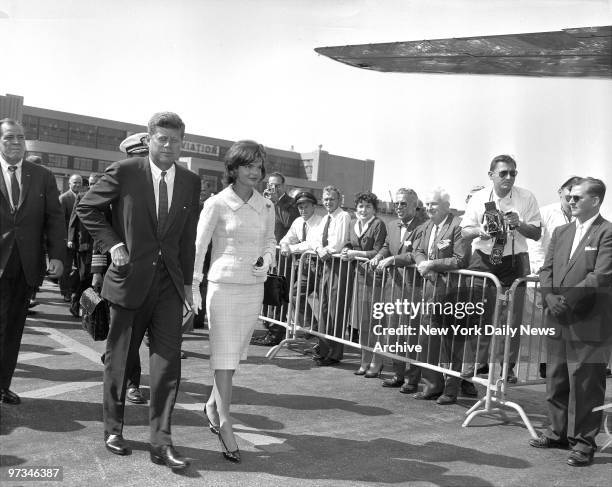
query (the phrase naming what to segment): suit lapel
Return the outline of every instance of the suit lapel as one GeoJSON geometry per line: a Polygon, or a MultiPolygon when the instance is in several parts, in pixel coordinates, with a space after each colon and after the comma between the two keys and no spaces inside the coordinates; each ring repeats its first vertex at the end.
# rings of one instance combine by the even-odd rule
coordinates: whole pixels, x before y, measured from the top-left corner
{"type": "Polygon", "coordinates": [[[2,173],[0,179],[0,191],[6,200],[8,204],[8,207],[11,208],[11,202],[10,198],[8,194],[8,190],[6,184],[4,176],[4,173],[2,173]]]}
{"type": "Polygon", "coordinates": [[[29,190],[31,181],[31,169],[26,161],[22,162],[21,179],[21,191],[19,201],[18,209],[21,208],[29,190]]]}
{"type": "MultiPolygon", "coordinates": [[[[576,262],[580,256],[584,253],[584,249],[587,245],[591,239],[593,235],[597,230],[603,219],[600,214],[591,225],[587,232],[583,236],[577,246],[575,250],[565,268],[563,275],[563,278],[569,272],[576,262]]],[[[576,227],[575,222],[572,226],[573,230],[571,233],[572,236],[571,241],[569,238],[569,249],[565,255],[569,257],[569,252],[571,251],[571,247],[576,231],[576,227]]]]}
{"type": "Polygon", "coordinates": [[[142,165],[145,175],[146,184],[145,187],[145,193],[146,205],[148,209],[154,228],[157,228],[157,216],[155,198],[154,190],[153,185],[152,175],[148,158],[142,158],[142,165]]]}

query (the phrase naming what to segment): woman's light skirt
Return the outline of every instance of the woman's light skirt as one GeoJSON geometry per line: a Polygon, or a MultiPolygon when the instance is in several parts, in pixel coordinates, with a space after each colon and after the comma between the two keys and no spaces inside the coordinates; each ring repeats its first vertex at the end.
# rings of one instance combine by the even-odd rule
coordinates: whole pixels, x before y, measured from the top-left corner
{"type": "Polygon", "coordinates": [[[240,361],[247,358],[248,347],[262,307],[264,283],[252,284],[218,283],[209,281],[206,299],[206,303],[209,326],[210,358],[210,366],[211,370],[224,369],[236,370],[240,361]]]}

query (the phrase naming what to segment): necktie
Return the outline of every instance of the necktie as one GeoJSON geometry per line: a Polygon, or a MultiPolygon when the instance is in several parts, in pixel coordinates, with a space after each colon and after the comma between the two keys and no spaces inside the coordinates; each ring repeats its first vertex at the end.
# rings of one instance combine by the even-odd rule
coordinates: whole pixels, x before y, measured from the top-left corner
{"type": "Polygon", "coordinates": [[[363,226],[361,221],[358,221],[359,236],[361,236],[363,233],[363,226]]]}
{"type": "Polygon", "coordinates": [[[306,239],[307,235],[307,225],[305,220],[303,223],[302,232],[302,236],[301,240],[303,243],[306,239]]]}
{"type": "Polygon", "coordinates": [[[158,236],[162,233],[167,219],[168,213],[168,200],[167,185],[165,179],[166,171],[161,171],[161,178],[159,184],[159,194],[158,217],[158,236]]]}
{"type": "Polygon", "coordinates": [[[326,222],[324,226],[322,237],[322,246],[327,248],[328,244],[328,235],[331,218],[328,214],[326,222]]]}
{"type": "Polygon", "coordinates": [[[14,208],[17,209],[19,204],[20,194],[20,187],[16,176],[17,166],[15,165],[10,165],[8,168],[11,174],[10,176],[11,186],[11,196],[14,208]]]}
{"type": "Polygon", "coordinates": [[[576,250],[582,238],[583,234],[583,224],[578,224],[577,227],[576,234],[571,248],[570,255],[570,259],[576,250]]]}
{"type": "Polygon", "coordinates": [[[433,234],[432,238],[430,238],[428,252],[428,257],[430,260],[434,258],[434,246],[436,239],[438,231],[438,226],[434,225],[435,230],[433,234]]]}

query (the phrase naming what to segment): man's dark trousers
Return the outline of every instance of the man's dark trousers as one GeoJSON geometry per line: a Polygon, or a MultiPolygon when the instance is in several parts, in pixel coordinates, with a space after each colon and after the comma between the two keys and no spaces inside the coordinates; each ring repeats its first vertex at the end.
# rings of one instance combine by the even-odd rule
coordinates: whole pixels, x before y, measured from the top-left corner
{"type": "Polygon", "coordinates": [[[14,245],[6,267],[0,279],[0,367],[0,389],[9,389],[11,384],[13,374],[16,366],[30,298],[34,288],[28,284],[21,264],[21,260],[16,245],[14,245]]]}
{"type": "Polygon", "coordinates": [[[104,416],[105,432],[109,434],[122,434],[126,387],[129,371],[128,355],[137,353],[147,327],[150,327],[150,410],[151,445],[158,446],[172,444],[171,435],[171,416],[179,386],[181,367],[180,356],[182,301],[164,265],[160,259],[150,289],[144,303],[137,309],[127,309],[111,303],[111,324],[107,341],[104,377],[104,416]]]}

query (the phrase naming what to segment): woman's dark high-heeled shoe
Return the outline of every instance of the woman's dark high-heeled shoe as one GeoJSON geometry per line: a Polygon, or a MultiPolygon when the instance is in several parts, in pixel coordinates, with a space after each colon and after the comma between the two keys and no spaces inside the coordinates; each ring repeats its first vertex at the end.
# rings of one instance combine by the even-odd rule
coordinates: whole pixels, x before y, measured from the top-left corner
{"type": "Polygon", "coordinates": [[[381,376],[384,366],[385,365],[381,365],[379,370],[377,371],[373,371],[370,369],[365,373],[364,377],[367,378],[376,378],[381,376]]]}
{"type": "Polygon", "coordinates": [[[213,424],[209,417],[208,416],[206,410],[206,404],[204,407],[203,413],[208,423],[209,430],[215,435],[219,435],[219,426],[213,424]]]}
{"type": "Polygon", "coordinates": [[[360,367],[359,369],[353,372],[355,376],[356,375],[361,376],[366,374],[367,370],[367,368],[364,368],[360,367]]]}
{"type": "Polygon", "coordinates": [[[241,459],[240,452],[238,447],[233,451],[229,451],[222,437],[220,428],[217,435],[221,444],[222,449],[222,453],[224,458],[231,462],[236,463],[241,463],[241,459]]]}

